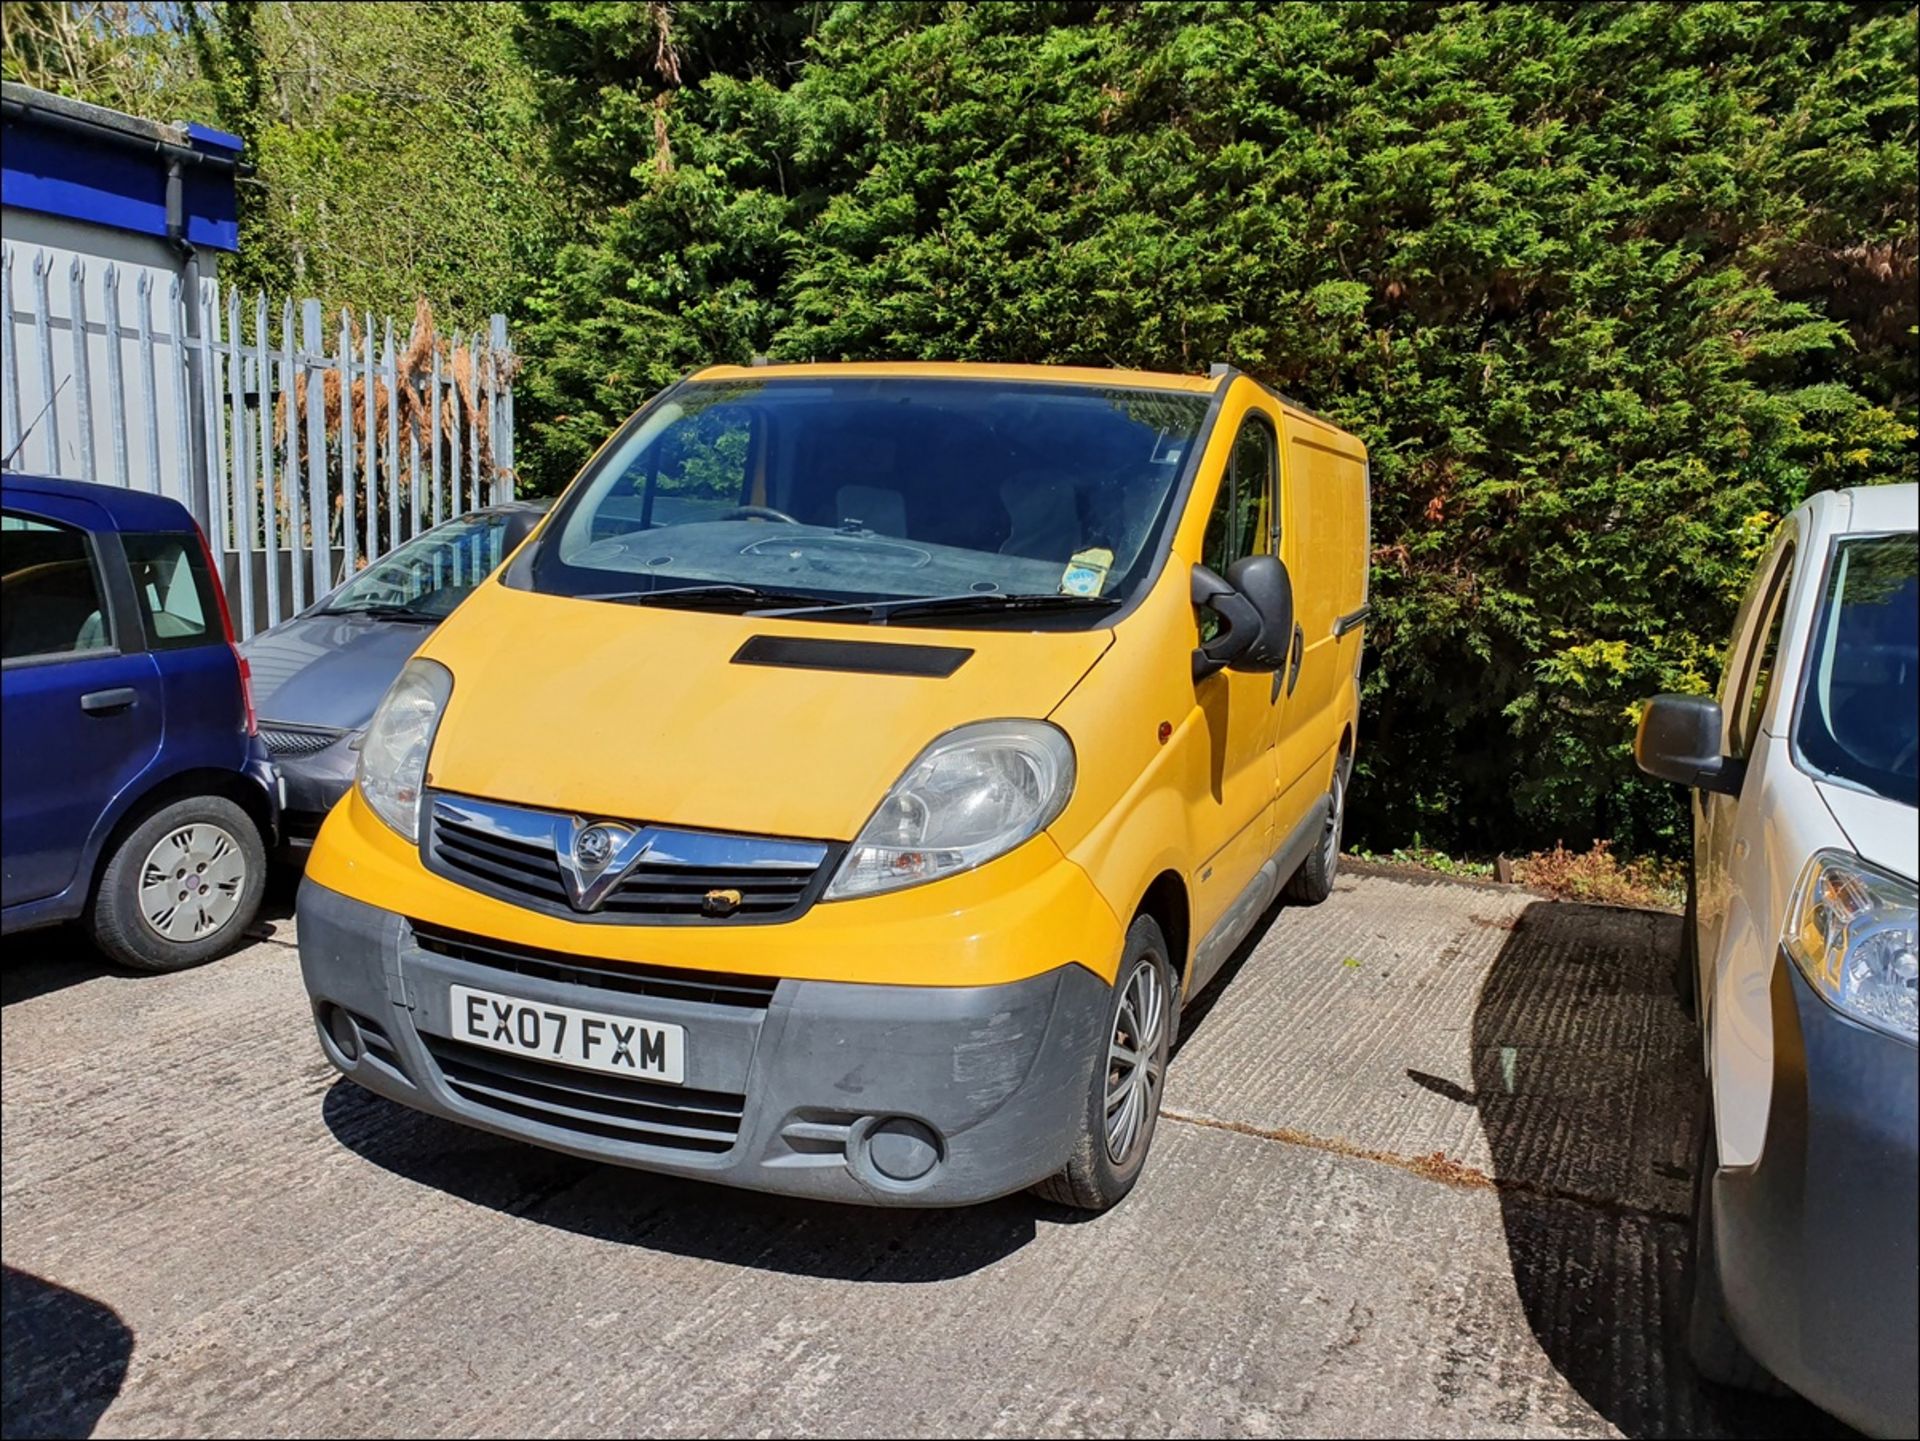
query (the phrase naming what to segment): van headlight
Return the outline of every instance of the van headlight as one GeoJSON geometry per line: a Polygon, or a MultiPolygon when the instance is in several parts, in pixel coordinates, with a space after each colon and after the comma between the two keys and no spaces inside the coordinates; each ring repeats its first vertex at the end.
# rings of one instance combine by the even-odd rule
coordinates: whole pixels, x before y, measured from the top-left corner
{"type": "Polygon", "coordinates": [[[1070,796],[1076,773],[1072,746],[1061,729],[1044,721],[1000,720],[964,725],[940,737],[920,754],[886,796],[854,842],[822,899],[831,900],[901,888],[968,870],[1008,852],[1045,828],[1057,817],[1070,796]]]}
{"type": "Polygon", "coordinates": [[[1868,1025],[1912,1041],[1917,1032],[1917,983],[1920,979],[1920,938],[1916,932],[1917,885],[1843,851],[1817,851],[1800,875],[1786,919],[1782,943],[1811,984],[1838,1009],[1868,1025]]]}
{"type": "Polygon", "coordinates": [[[377,815],[409,841],[418,842],[420,810],[428,760],[435,733],[451,693],[453,679],[447,667],[426,658],[409,660],[382,700],[366,730],[359,757],[356,781],[362,796],[377,815]]]}

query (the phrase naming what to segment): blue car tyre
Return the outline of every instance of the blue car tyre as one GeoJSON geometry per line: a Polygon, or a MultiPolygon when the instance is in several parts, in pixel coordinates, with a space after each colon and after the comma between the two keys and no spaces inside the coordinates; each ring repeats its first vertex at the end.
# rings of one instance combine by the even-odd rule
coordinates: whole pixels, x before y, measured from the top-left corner
{"type": "Polygon", "coordinates": [[[241,806],[220,796],[202,795],[174,800],[158,807],[119,841],[103,870],[90,915],[91,930],[100,949],[122,964],[148,971],[175,971],[204,963],[233,946],[255,919],[264,890],[267,865],[266,850],[256,823],[241,806]]]}

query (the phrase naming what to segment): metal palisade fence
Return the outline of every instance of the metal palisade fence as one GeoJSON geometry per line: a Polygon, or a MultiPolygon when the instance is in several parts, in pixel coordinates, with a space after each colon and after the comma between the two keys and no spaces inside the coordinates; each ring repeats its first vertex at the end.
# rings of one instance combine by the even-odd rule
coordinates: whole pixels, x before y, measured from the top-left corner
{"type": "Polygon", "coordinates": [[[0,455],[13,456],[8,468],[165,493],[189,505],[219,559],[236,627],[243,637],[299,611],[358,569],[434,524],[513,495],[513,357],[500,314],[485,333],[438,335],[426,301],[402,332],[390,318],[322,309],[320,302],[248,298],[210,278],[194,289],[162,269],[115,264],[55,249],[7,245],[0,259],[0,455]]]}

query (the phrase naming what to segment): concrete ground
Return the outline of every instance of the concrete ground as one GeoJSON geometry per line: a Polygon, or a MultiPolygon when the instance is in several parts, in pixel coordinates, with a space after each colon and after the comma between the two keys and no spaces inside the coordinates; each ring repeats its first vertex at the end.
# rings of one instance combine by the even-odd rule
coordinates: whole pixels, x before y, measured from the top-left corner
{"type": "Polygon", "coordinates": [[[1806,1406],[1703,1389],[1681,1349],[1692,1121],[1698,1094],[1694,1041],[1665,980],[1676,917],[1543,901],[1510,889],[1350,871],[1321,909],[1281,909],[1188,1015],[1148,1173],[1124,1206],[1090,1221],[1022,1196],[960,1213],[877,1212],[771,1199],[579,1162],[419,1117],[335,1078],[310,1032],[289,927],[210,968],[167,978],[116,974],[67,934],[10,940],[4,972],[4,1428],[6,1434],[961,1434],[1834,1435],[1806,1406]]]}

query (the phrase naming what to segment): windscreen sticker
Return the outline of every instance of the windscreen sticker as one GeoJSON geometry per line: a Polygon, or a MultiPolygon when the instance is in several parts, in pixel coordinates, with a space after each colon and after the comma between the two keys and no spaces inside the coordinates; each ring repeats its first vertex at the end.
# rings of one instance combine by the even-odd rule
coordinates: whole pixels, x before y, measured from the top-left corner
{"type": "Polygon", "coordinates": [[[1085,596],[1098,596],[1102,592],[1113,561],[1112,550],[1104,548],[1091,548],[1074,553],[1064,571],[1059,588],[1062,594],[1085,596]]]}

